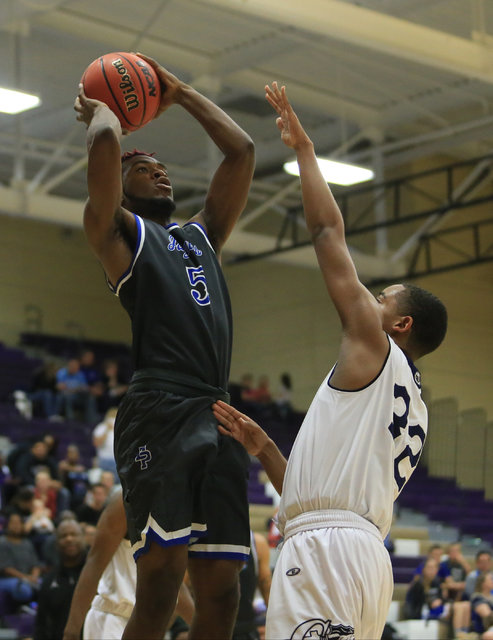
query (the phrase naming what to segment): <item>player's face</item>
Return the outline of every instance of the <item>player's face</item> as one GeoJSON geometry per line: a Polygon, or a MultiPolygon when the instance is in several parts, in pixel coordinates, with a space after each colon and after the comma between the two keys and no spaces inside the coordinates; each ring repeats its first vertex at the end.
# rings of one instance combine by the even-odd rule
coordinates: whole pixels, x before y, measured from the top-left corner
{"type": "Polygon", "coordinates": [[[144,156],[135,156],[125,162],[123,177],[123,186],[126,197],[131,199],[135,198],[147,200],[164,199],[173,199],[173,192],[172,188],[165,165],[153,158],[144,156]]]}
{"type": "Polygon", "coordinates": [[[399,310],[399,295],[405,290],[404,286],[400,284],[396,284],[383,289],[376,297],[382,317],[382,328],[391,335],[393,323],[400,317],[399,310]]]}

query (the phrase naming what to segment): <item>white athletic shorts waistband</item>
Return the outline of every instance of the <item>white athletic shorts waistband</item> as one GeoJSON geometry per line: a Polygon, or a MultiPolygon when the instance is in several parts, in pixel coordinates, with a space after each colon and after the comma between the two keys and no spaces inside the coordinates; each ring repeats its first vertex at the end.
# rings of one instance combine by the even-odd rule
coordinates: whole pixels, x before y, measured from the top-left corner
{"type": "Polygon", "coordinates": [[[120,616],[127,619],[130,617],[134,607],[133,603],[122,601],[118,603],[114,602],[107,598],[98,594],[96,595],[91,604],[91,607],[102,612],[120,616]]]}
{"type": "Polygon", "coordinates": [[[325,528],[355,528],[364,530],[374,535],[381,541],[383,540],[382,536],[378,528],[368,520],[359,515],[354,512],[347,510],[318,510],[303,513],[287,521],[284,528],[284,538],[285,540],[299,532],[325,528]]]}

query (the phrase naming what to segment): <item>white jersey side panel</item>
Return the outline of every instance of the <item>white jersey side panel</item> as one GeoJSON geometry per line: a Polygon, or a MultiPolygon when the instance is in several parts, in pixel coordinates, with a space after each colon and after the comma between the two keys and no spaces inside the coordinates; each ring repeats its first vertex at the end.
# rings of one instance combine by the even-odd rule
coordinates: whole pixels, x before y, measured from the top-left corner
{"type": "Polygon", "coordinates": [[[351,510],[378,526],[382,536],[386,536],[391,526],[393,503],[412,473],[420,457],[427,430],[427,409],[421,397],[420,374],[398,346],[389,338],[390,350],[382,371],[372,383],[359,391],[341,391],[330,386],[331,371],[321,385],[313,400],[293,446],[286,470],[279,512],[279,524],[282,532],[286,521],[304,512],[331,509],[351,510]]]}
{"type": "Polygon", "coordinates": [[[122,539],[116,551],[104,571],[100,579],[98,586],[98,595],[104,599],[110,606],[108,608],[113,609],[112,604],[121,609],[123,604],[129,605],[131,611],[135,602],[136,576],[136,565],[132,554],[130,542],[126,539],[122,539]]]}

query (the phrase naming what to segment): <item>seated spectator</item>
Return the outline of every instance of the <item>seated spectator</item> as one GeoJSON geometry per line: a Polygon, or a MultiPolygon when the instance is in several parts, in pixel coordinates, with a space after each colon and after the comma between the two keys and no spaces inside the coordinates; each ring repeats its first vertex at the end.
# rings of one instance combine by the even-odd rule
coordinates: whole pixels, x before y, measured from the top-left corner
{"type": "Polygon", "coordinates": [[[446,589],[446,597],[451,600],[458,601],[462,599],[462,595],[464,590],[466,577],[470,571],[469,563],[465,559],[461,551],[461,542],[456,542],[449,546],[447,558],[440,563],[439,570],[439,575],[444,581],[444,585],[446,589]]]}
{"type": "Polygon", "coordinates": [[[240,384],[240,400],[245,403],[251,403],[255,401],[254,379],[252,374],[246,373],[241,377],[240,384]]]}
{"type": "Polygon", "coordinates": [[[80,455],[78,446],[74,444],[69,444],[67,448],[65,459],[60,460],[59,465],[59,473],[60,479],[63,485],[70,493],[71,498],[70,505],[73,508],[77,508],[83,501],[86,494],[89,483],[88,475],[85,467],[80,461],[80,455]]]}
{"type": "Polygon", "coordinates": [[[471,614],[474,631],[479,634],[482,640],[493,640],[493,577],[490,571],[480,574],[476,581],[475,590],[471,598],[471,614]]]}
{"type": "Polygon", "coordinates": [[[77,408],[82,411],[83,418],[88,424],[97,421],[96,401],[95,397],[91,392],[85,376],[80,367],[80,361],[76,358],[71,358],[68,362],[66,367],[63,367],[57,371],[58,408],[57,413],[59,414],[63,412],[66,418],[70,420],[75,419],[75,412],[77,408]]]}
{"type": "Polygon", "coordinates": [[[81,525],[73,520],[64,520],[58,526],[56,532],[56,544],[58,560],[53,568],[44,578],[40,587],[35,625],[34,640],[62,640],[64,628],[67,620],[73,593],[86,557],[86,548],[81,525]]]}
{"type": "Polygon", "coordinates": [[[41,564],[31,542],[25,538],[24,524],[19,514],[11,514],[7,520],[6,533],[0,540],[0,591],[6,592],[16,604],[25,604],[34,600],[38,589],[41,570],[41,564]]]}
{"type": "Polygon", "coordinates": [[[257,404],[265,406],[272,404],[272,395],[270,389],[270,385],[268,376],[264,375],[259,378],[258,385],[254,390],[254,395],[253,399],[257,404]]]}
{"type": "Polygon", "coordinates": [[[55,520],[57,516],[57,489],[53,486],[51,476],[47,470],[39,470],[35,477],[34,497],[42,502],[43,506],[47,508],[51,519],[55,520]]]}
{"type": "Polygon", "coordinates": [[[477,578],[483,573],[492,571],[492,557],[490,552],[486,550],[479,550],[476,554],[475,563],[476,561],[476,567],[467,575],[464,592],[464,598],[470,599],[475,590],[477,578]]]}
{"type": "Polygon", "coordinates": [[[90,469],[88,469],[87,473],[90,486],[100,483],[103,470],[100,466],[98,457],[96,456],[92,458],[92,465],[90,469]]]}
{"type": "Polygon", "coordinates": [[[85,502],[75,511],[81,523],[85,523],[89,525],[96,526],[100,516],[105,506],[108,495],[106,487],[100,483],[91,487],[87,493],[85,502]]]}
{"type": "Polygon", "coordinates": [[[106,360],[103,365],[103,375],[102,379],[103,385],[103,392],[101,397],[99,406],[100,410],[103,414],[111,407],[117,407],[128,389],[128,378],[123,374],[117,361],[115,360],[106,360]]]}
{"type": "Polygon", "coordinates": [[[31,382],[31,389],[28,395],[33,405],[33,415],[48,418],[53,418],[58,412],[57,394],[58,394],[56,375],[58,366],[52,360],[44,363],[34,371],[31,382]]]}
{"type": "Polygon", "coordinates": [[[426,559],[419,564],[415,571],[414,576],[414,580],[421,575],[423,568],[426,563],[427,559],[432,559],[436,562],[439,568],[444,554],[444,549],[442,545],[438,544],[434,544],[429,547],[426,559]]]}
{"type": "Polygon", "coordinates": [[[80,371],[84,374],[90,393],[96,400],[96,407],[103,394],[104,390],[103,376],[101,371],[97,365],[95,355],[93,351],[89,349],[85,349],[80,356],[80,371]]]}
{"type": "Polygon", "coordinates": [[[33,501],[33,507],[31,515],[25,520],[25,532],[29,537],[34,547],[39,558],[44,560],[43,555],[43,549],[47,539],[54,532],[55,528],[53,521],[50,514],[50,510],[43,504],[42,500],[35,498],[33,501]]]}
{"type": "Polygon", "coordinates": [[[20,515],[23,522],[32,514],[34,497],[34,491],[32,487],[26,487],[22,487],[17,490],[12,499],[5,508],[5,512],[7,515],[14,514],[20,515]]]}
{"type": "Polygon", "coordinates": [[[14,477],[18,478],[20,486],[28,485],[33,486],[35,481],[35,475],[39,470],[48,468],[51,478],[56,479],[58,478],[57,464],[54,458],[50,457],[48,448],[44,440],[40,439],[33,443],[29,449],[21,453],[15,461],[13,470],[11,466],[11,469],[14,477]]]}
{"type": "Polygon", "coordinates": [[[99,462],[99,467],[104,470],[111,471],[114,475],[116,480],[117,473],[114,455],[114,428],[117,411],[117,407],[109,408],[102,422],[96,426],[93,432],[93,444],[96,450],[96,454],[99,462]]]}
{"type": "Polygon", "coordinates": [[[284,419],[293,411],[292,402],[292,383],[290,374],[286,373],[283,373],[280,378],[280,383],[275,397],[275,401],[280,417],[284,419]]]}
{"type": "Polygon", "coordinates": [[[406,594],[404,609],[406,619],[448,619],[450,612],[450,606],[444,601],[438,577],[438,564],[434,558],[430,557],[425,562],[421,573],[411,584],[406,594]]]}
{"type": "Polygon", "coordinates": [[[100,483],[105,487],[107,491],[107,495],[108,499],[112,497],[115,493],[121,492],[121,485],[115,482],[114,474],[110,471],[103,471],[101,474],[100,483]]]}

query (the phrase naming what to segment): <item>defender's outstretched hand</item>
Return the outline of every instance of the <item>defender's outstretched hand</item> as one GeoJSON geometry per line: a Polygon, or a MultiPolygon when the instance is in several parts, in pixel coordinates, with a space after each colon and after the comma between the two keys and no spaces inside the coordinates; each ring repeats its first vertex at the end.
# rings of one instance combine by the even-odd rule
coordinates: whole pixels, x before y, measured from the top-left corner
{"type": "Polygon", "coordinates": [[[286,94],[285,85],[279,89],[277,82],[273,81],[272,87],[265,85],[266,97],[267,100],[279,115],[276,121],[276,123],[281,133],[281,140],[289,147],[295,149],[304,144],[312,142],[303,128],[296,114],[290,104],[286,94]]]}
{"type": "Polygon", "coordinates": [[[248,453],[257,457],[263,450],[270,439],[260,426],[254,421],[231,406],[221,401],[217,401],[212,407],[215,416],[219,423],[218,429],[222,434],[233,438],[242,444],[248,453]]]}

